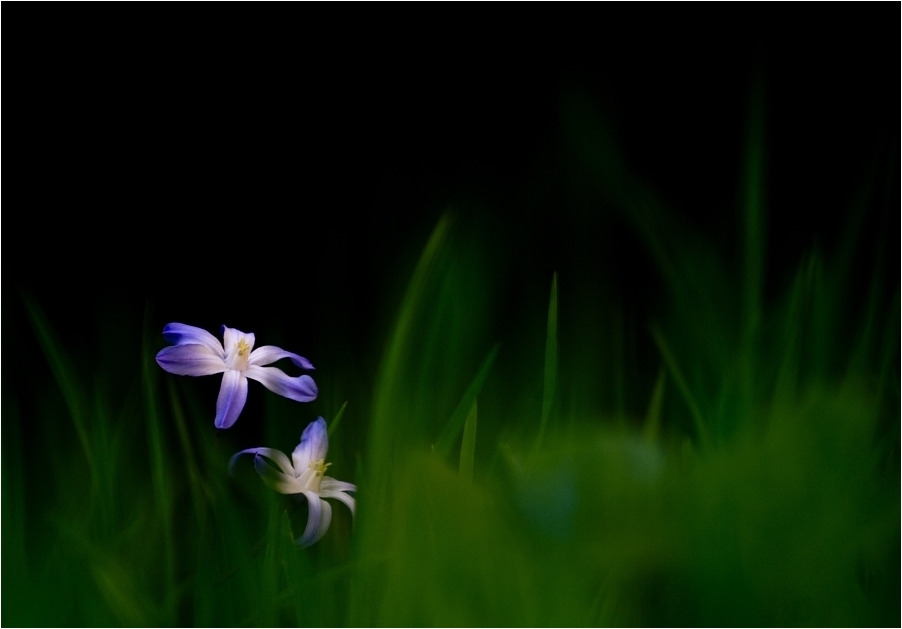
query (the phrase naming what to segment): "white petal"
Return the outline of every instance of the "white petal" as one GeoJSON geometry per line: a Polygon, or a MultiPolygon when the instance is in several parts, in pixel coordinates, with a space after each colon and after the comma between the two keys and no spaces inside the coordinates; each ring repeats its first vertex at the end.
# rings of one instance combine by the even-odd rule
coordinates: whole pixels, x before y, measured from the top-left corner
{"type": "Polygon", "coordinates": [[[156,360],[160,367],[169,372],[179,375],[197,376],[210,375],[227,371],[227,366],[221,357],[207,346],[199,344],[185,344],[166,347],[156,354],[156,360]]]}
{"type": "Polygon", "coordinates": [[[243,454],[253,454],[267,457],[276,463],[283,474],[294,477],[295,473],[290,461],[286,455],[280,451],[274,449],[261,447],[242,450],[231,457],[229,465],[229,470],[230,474],[238,457],[243,454]]]}
{"type": "Polygon", "coordinates": [[[310,463],[325,459],[328,449],[328,437],[325,420],[321,417],[306,427],[302,434],[300,444],[293,450],[292,457],[295,471],[302,472],[310,467],[310,463]]]}
{"type": "Polygon", "coordinates": [[[224,429],[229,428],[237,419],[246,403],[247,391],[247,380],[241,372],[230,370],[224,373],[221,387],[217,402],[215,424],[217,428],[224,429]]]}
{"type": "Polygon", "coordinates": [[[304,494],[308,500],[309,510],[308,521],[304,532],[302,536],[296,540],[297,544],[302,547],[310,546],[320,539],[326,532],[331,522],[331,506],[326,502],[320,499],[316,493],[307,490],[304,494]]]}
{"type": "Polygon", "coordinates": [[[255,338],[253,333],[245,333],[234,328],[228,328],[222,325],[222,344],[225,351],[225,359],[226,363],[230,368],[244,370],[247,366],[247,360],[250,356],[251,352],[250,350],[254,349],[254,342],[255,338]],[[243,358],[238,359],[238,343],[243,340],[247,344],[248,352],[243,358]]]}
{"type": "Polygon", "coordinates": [[[341,501],[347,505],[353,515],[355,515],[355,499],[349,495],[341,491],[321,490],[319,495],[323,498],[333,498],[341,501]]]}
{"type": "Polygon", "coordinates": [[[252,352],[249,359],[249,365],[264,366],[273,363],[282,358],[289,358],[293,364],[304,369],[314,369],[313,365],[305,358],[297,354],[286,351],[274,346],[261,346],[252,352]]]}
{"type": "Polygon", "coordinates": [[[248,366],[244,372],[245,376],[260,382],[268,389],[284,397],[300,402],[309,402],[316,398],[318,391],[317,386],[310,376],[304,375],[296,377],[290,377],[279,369],[274,367],[248,366]]]}
{"type": "Polygon", "coordinates": [[[287,494],[296,494],[304,492],[305,489],[293,475],[288,475],[278,471],[266,462],[263,457],[258,455],[254,460],[255,467],[265,484],[272,489],[280,493],[287,494]]]}
{"type": "Polygon", "coordinates": [[[317,470],[315,467],[309,466],[303,471],[299,470],[298,478],[298,482],[302,485],[304,490],[319,491],[319,486],[318,482],[314,487],[315,480],[320,480],[316,478],[317,470]]]}
{"type": "Polygon", "coordinates": [[[163,335],[165,340],[170,343],[176,345],[197,344],[205,346],[220,358],[224,358],[225,354],[223,347],[217,338],[207,331],[197,327],[179,323],[170,323],[165,326],[163,330],[163,335]]]}
{"type": "Polygon", "coordinates": [[[337,480],[333,478],[325,476],[322,480],[321,485],[321,490],[332,491],[356,491],[356,487],[354,484],[337,480]]]}
{"type": "Polygon", "coordinates": [[[255,335],[252,333],[245,333],[239,330],[225,326],[222,326],[222,328],[224,339],[223,347],[227,353],[230,351],[232,346],[236,346],[242,338],[250,347],[252,350],[255,340],[255,335]]]}

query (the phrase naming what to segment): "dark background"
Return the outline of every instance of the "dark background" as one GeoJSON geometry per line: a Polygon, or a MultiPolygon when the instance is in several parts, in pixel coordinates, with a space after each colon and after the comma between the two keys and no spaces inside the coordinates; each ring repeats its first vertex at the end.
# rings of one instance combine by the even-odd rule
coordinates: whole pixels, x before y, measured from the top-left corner
{"type": "Polygon", "coordinates": [[[291,329],[291,346],[322,368],[339,336],[363,377],[373,372],[400,295],[422,247],[440,215],[452,207],[460,229],[492,244],[505,293],[499,297],[497,335],[504,336],[504,321],[527,309],[541,317],[552,271],[577,285],[606,272],[609,292],[639,314],[661,302],[658,274],[629,224],[585,183],[563,126],[566,102],[575,95],[594,106],[609,126],[628,170],[647,184],[679,220],[708,237],[738,263],[742,169],[750,96],[756,76],[764,87],[765,119],[766,291],[784,286],[804,254],[817,245],[829,255],[845,228],[857,194],[873,175],[875,196],[861,211],[864,223],[854,273],[868,273],[882,237],[888,293],[898,289],[899,7],[891,4],[865,7],[726,8],[641,10],[655,15],[564,16],[556,22],[532,7],[518,9],[532,26],[511,35],[509,25],[441,34],[457,11],[411,9],[423,30],[408,36],[368,29],[365,37],[352,31],[388,19],[362,8],[347,33],[336,20],[290,18],[269,7],[250,19],[225,6],[217,17],[183,15],[150,29],[150,16],[117,6],[106,18],[119,27],[74,35],[68,27],[76,17],[63,9],[40,19],[16,10],[16,47],[6,54],[6,223],[3,267],[4,387],[13,387],[26,406],[48,374],[20,302],[30,295],[43,310],[65,347],[88,367],[115,350],[104,332],[145,319],[153,329],[175,320],[215,330],[222,323],[245,330],[291,329]]]}

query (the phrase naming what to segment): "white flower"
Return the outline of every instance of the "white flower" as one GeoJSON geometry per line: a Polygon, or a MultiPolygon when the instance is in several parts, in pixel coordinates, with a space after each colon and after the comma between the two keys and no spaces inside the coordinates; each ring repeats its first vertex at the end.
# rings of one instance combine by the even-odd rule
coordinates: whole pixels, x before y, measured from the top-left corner
{"type": "Polygon", "coordinates": [[[328,438],[325,420],[321,417],[306,427],[299,444],[292,453],[291,460],[280,451],[262,447],[243,450],[230,457],[229,468],[231,473],[238,457],[244,454],[255,454],[255,467],[266,485],[282,494],[304,494],[309,504],[309,517],[304,533],[296,542],[299,546],[305,547],[314,544],[326,533],[331,522],[332,508],[323,498],[335,498],[346,504],[353,515],[355,511],[355,499],[346,492],[355,491],[357,486],[323,475],[330,464],[325,462],[328,446],[328,438]],[[275,469],[262,458],[267,457],[278,465],[275,469]]]}
{"type": "Polygon", "coordinates": [[[274,346],[263,346],[254,350],[255,336],[222,325],[224,346],[212,334],[200,328],[178,323],[170,323],[164,327],[163,337],[175,346],[163,348],[156,356],[156,361],[164,370],[178,375],[199,376],[224,373],[222,383],[217,401],[215,427],[223,429],[228,428],[236,421],[246,402],[248,384],[247,377],[256,380],[275,393],[299,402],[307,402],[316,398],[318,391],[316,385],[310,376],[290,377],[277,368],[265,366],[286,357],[298,367],[310,370],[314,367],[307,359],[274,346]]]}

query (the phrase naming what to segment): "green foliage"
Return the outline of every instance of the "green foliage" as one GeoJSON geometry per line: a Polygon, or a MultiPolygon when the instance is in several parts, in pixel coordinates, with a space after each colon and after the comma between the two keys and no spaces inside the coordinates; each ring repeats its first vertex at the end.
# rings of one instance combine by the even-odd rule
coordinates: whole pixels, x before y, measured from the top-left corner
{"type": "Polygon", "coordinates": [[[464,428],[461,446],[460,461],[460,476],[468,480],[472,480],[475,455],[476,434],[477,422],[477,405],[475,400],[467,416],[464,428]]]}
{"type": "MultiPolygon", "coordinates": [[[[359,489],[356,521],[338,508],[329,531],[317,545],[301,551],[293,544],[306,518],[305,505],[267,491],[248,465],[229,477],[227,459],[242,446],[212,432],[210,401],[198,394],[194,382],[159,372],[152,357],[162,344],[149,320],[111,332],[111,347],[124,338],[143,339],[143,346],[118,362],[105,355],[89,369],[78,368],[35,302],[26,300],[32,324],[54,379],[35,419],[50,461],[27,456],[23,421],[14,392],[3,391],[3,571],[9,576],[2,620],[6,625],[310,625],[314,626],[891,625],[899,623],[899,415],[898,362],[899,297],[881,294],[883,268],[875,269],[867,303],[849,312],[848,252],[832,264],[815,250],[803,262],[781,297],[765,300],[759,109],[753,109],[743,227],[744,256],[736,273],[703,238],[664,210],[652,194],[626,172],[603,125],[584,104],[573,102],[568,119],[582,166],[644,239],[667,285],[669,302],[655,322],[634,321],[654,353],[649,390],[623,379],[615,413],[586,413],[572,400],[599,383],[563,368],[576,358],[558,338],[570,320],[552,279],[546,326],[531,337],[514,339],[545,359],[511,368],[489,322],[496,292],[487,245],[468,241],[447,216],[438,223],[416,267],[385,343],[371,408],[358,410],[374,383],[347,379],[348,400],[330,420],[330,459],[359,489]],[[121,388],[110,385],[117,373],[133,380],[121,388]]],[[[303,425],[296,405],[279,400],[266,405],[267,438],[294,439],[303,425]]],[[[620,329],[602,330],[616,347],[620,329]]],[[[286,450],[292,442],[264,444],[286,450]]]]}

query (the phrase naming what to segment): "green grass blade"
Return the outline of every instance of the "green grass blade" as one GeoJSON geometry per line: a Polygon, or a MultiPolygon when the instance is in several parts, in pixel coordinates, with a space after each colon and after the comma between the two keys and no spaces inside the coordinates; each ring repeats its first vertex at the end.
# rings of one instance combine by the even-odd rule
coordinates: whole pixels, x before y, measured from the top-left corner
{"type": "Polygon", "coordinates": [[[288,544],[283,527],[285,513],[276,500],[270,500],[269,509],[270,513],[262,562],[261,563],[258,583],[259,587],[259,600],[271,602],[257,607],[257,615],[253,619],[254,625],[274,627],[279,623],[278,608],[272,604],[278,594],[282,560],[281,556],[288,544]]]}
{"type": "Polygon", "coordinates": [[[87,460],[92,479],[92,483],[96,485],[97,479],[97,466],[94,448],[88,434],[87,417],[84,411],[84,404],[81,398],[82,394],[81,388],[73,376],[75,372],[59,348],[60,344],[53,334],[45,317],[39,306],[30,297],[23,295],[23,299],[30,317],[33,328],[56,381],[62,393],[78,436],[81,447],[87,460]]]}
{"type": "Polygon", "coordinates": [[[175,555],[172,525],[172,493],[167,473],[170,463],[166,454],[166,440],[156,402],[158,393],[156,364],[153,358],[155,354],[151,338],[154,333],[150,328],[150,314],[148,306],[145,310],[143,330],[142,374],[145,385],[145,400],[147,412],[146,422],[152,485],[157,505],[157,511],[163,539],[163,556],[168,592],[176,591],[175,568],[175,555]]]}
{"type": "Polygon", "coordinates": [[[333,432],[336,430],[345,411],[348,403],[349,402],[345,401],[338,411],[328,424],[327,432],[328,436],[332,436],[333,432]]]}
{"type": "Polygon", "coordinates": [[[451,417],[443,429],[435,444],[435,452],[441,459],[445,459],[449,454],[471,411],[497,356],[500,346],[496,344],[490,351],[473,380],[468,387],[451,417]]]}
{"type": "Polygon", "coordinates": [[[540,445],[546,431],[552,406],[556,383],[558,355],[557,338],[558,300],[557,295],[557,272],[553,276],[550,294],[547,327],[542,406],[539,435],[537,442],[540,445]]]}
{"type": "Polygon", "coordinates": [[[375,456],[387,455],[394,450],[394,439],[400,435],[397,426],[397,401],[404,399],[408,384],[404,377],[404,360],[410,344],[415,317],[430,278],[435,268],[442,247],[449,234],[451,219],[446,213],[438,222],[420,258],[404,297],[394,329],[386,348],[377,378],[373,408],[373,417],[368,450],[375,456]]]}
{"type": "Polygon", "coordinates": [[[703,416],[669,346],[657,326],[652,323],[651,328],[654,339],[659,348],[671,374],[681,394],[689,409],[694,422],[701,445],[706,448],[709,444],[709,436],[703,416]]]}
{"type": "MultiPolygon", "coordinates": [[[[403,297],[395,324],[387,342],[375,381],[370,427],[365,460],[358,461],[359,515],[355,524],[355,542],[362,556],[376,555],[384,545],[381,524],[389,519],[389,505],[384,498],[390,494],[396,453],[413,439],[410,428],[417,418],[412,417],[408,403],[409,385],[405,361],[410,352],[416,317],[422,306],[423,297],[438,265],[442,248],[450,233],[451,217],[445,213],[435,227],[422,253],[403,297]]],[[[370,601],[384,580],[379,571],[373,570],[354,580],[347,604],[349,621],[355,625],[374,625],[370,601]]]]}
{"type": "Polygon", "coordinates": [[[459,472],[461,477],[469,481],[472,480],[475,454],[475,448],[477,424],[477,404],[475,399],[467,416],[464,426],[460,457],[460,465],[459,472]]]}
{"type": "Polygon", "coordinates": [[[885,270],[883,263],[886,245],[886,238],[881,236],[875,251],[873,271],[871,272],[868,292],[864,309],[864,321],[859,327],[861,331],[848,362],[847,375],[855,372],[864,370],[869,358],[873,356],[874,340],[878,333],[877,331],[881,302],[884,298],[885,270]]]}
{"type": "Polygon", "coordinates": [[[170,379],[167,384],[171,406],[183,452],[184,460],[187,471],[192,500],[198,525],[202,528],[205,520],[205,501],[203,493],[204,480],[197,463],[197,459],[191,442],[183,409],[176,392],[176,387],[170,379]]]}
{"type": "Polygon", "coordinates": [[[782,335],[779,345],[783,350],[783,354],[777,374],[774,390],[772,403],[775,408],[795,401],[796,390],[799,376],[800,360],[803,332],[803,317],[808,295],[810,291],[810,271],[803,268],[799,269],[788,301],[782,335]]]}

